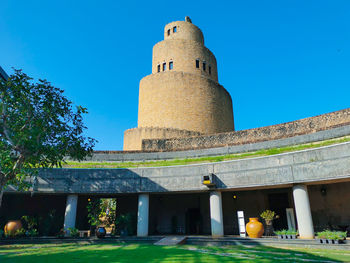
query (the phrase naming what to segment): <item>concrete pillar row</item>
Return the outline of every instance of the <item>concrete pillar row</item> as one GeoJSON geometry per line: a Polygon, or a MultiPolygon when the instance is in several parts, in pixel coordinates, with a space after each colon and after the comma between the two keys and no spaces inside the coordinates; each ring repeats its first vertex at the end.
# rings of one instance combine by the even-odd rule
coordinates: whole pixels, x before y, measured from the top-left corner
{"type": "Polygon", "coordinates": [[[302,184],[298,184],[293,186],[293,195],[296,213],[297,223],[298,227],[299,235],[301,239],[313,239],[314,237],[314,231],[310,205],[307,188],[307,186],[302,184]]]}
{"type": "Polygon", "coordinates": [[[140,194],[138,198],[138,211],[137,230],[137,236],[141,237],[144,236],[148,236],[149,215],[149,194],[140,194]]]}
{"type": "Polygon", "coordinates": [[[76,216],[78,199],[78,195],[68,195],[67,197],[65,213],[64,224],[64,229],[67,236],[69,236],[70,235],[68,229],[69,228],[74,228],[76,223],[76,216]]]}
{"type": "Polygon", "coordinates": [[[211,192],[210,193],[210,207],[211,227],[211,232],[213,237],[220,237],[224,235],[223,219],[222,204],[222,199],[221,192],[217,191],[213,191],[211,192]]]}

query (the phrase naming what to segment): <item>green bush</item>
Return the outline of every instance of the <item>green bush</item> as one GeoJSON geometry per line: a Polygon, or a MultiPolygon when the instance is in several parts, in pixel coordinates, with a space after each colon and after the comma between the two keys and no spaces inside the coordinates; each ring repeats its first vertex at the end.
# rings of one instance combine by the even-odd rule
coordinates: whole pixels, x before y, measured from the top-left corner
{"type": "Polygon", "coordinates": [[[325,231],[318,232],[316,233],[316,237],[320,239],[338,240],[344,240],[346,238],[347,234],[347,232],[337,231],[323,230],[325,231]]]}
{"type": "Polygon", "coordinates": [[[266,220],[272,220],[276,218],[275,215],[276,217],[276,213],[273,211],[270,210],[266,210],[260,214],[260,217],[266,220]]]}
{"type": "Polygon", "coordinates": [[[277,235],[298,235],[298,231],[294,230],[296,229],[285,230],[287,229],[283,229],[279,231],[277,231],[273,232],[277,235]]]}
{"type": "Polygon", "coordinates": [[[21,229],[16,230],[14,236],[17,237],[21,237],[25,236],[26,230],[23,228],[19,228],[21,229]]]}
{"type": "Polygon", "coordinates": [[[1,228],[0,230],[0,238],[3,238],[5,235],[3,230],[1,228]]]}
{"type": "Polygon", "coordinates": [[[26,236],[31,237],[33,237],[38,236],[38,232],[37,229],[31,229],[26,231],[26,236]]]}
{"type": "Polygon", "coordinates": [[[68,228],[69,234],[71,237],[79,237],[79,230],[76,228],[68,228]]]}
{"type": "Polygon", "coordinates": [[[283,229],[281,230],[273,232],[277,235],[286,235],[287,231],[288,230],[283,229]]]}

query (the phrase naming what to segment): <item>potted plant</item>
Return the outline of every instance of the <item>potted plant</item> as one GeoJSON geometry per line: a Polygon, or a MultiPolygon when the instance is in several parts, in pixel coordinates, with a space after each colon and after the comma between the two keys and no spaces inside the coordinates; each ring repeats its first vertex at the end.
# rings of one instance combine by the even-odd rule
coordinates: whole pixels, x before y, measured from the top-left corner
{"type": "Polygon", "coordinates": [[[281,230],[273,232],[276,234],[274,235],[277,235],[279,239],[285,239],[286,237],[287,230],[283,229],[281,230]]]}
{"type": "Polygon", "coordinates": [[[274,232],[273,229],[272,221],[275,219],[279,218],[279,217],[274,211],[268,210],[264,210],[259,216],[265,220],[266,228],[265,233],[267,236],[271,236],[273,233],[274,232]]]}
{"type": "Polygon", "coordinates": [[[296,239],[298,234],[298,231],[294,230],[296,229],[292,229],[286,230],[287,229],[283,229],[279,231],[275,231],[274,233],[278,236],[279,239],[296,239]]]}
{"type": "Polygon", "coordinates": [[[343,243],[346,238],[347,232],[340,231],[336,231],[324,230],[325,231],[317,232],[316,237],[317,241],[323,244],[338,244],[343,243]]]}
{"type": "Polygon", "coordinates": [[[73,227],[74,228],[68,228],[67,231],[70,237],[76,238],[79,237],[79,230],[77,228],[73,227]]]}

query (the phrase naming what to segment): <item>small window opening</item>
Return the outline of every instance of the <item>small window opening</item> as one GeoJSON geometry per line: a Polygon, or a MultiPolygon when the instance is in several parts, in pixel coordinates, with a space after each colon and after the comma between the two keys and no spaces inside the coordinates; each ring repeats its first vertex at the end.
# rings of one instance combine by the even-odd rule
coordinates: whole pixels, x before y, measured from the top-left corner
{"type": "Polygon", "coordinates": [[[160,70],[160,64],[158,64],[157,67],[157,71],[159,74],[160,70]]]}
{"type": "Polygon", "coordinates": [[[164,61],[163,66],[162,68],[164,72],[166,69],[166,63],[164,61]]]}
{"type": "Polygon", "coordinates": [[[169,70],[172,70],[173,68],[173,61],[170,61],[169,64],[169,70]]]}
{"type": "Polygon", "coordinates": [[[210,76],[211,74],[211,66],[209,64],[208,69],[210,76]]]}
{"type": "Polygon", "coordinates": [[[173,33],[176,33],[177,31],[177,27],[175,25],[173,28],[173,33]]]}
{"type": "Polygon", "coordinates": [[[206,62],[203,62],[203,70],[206,71],[206,62]]]}
{"type": "Polygon", "coordinates": [[[169,28],[167,32],[168,36],[169,36],[171,31],[169,28]]]}
{"type": "Polygon", "coordinates": [[[199,68],[199,60],[197,58],[196,63],[196,68],[199,68]]]}

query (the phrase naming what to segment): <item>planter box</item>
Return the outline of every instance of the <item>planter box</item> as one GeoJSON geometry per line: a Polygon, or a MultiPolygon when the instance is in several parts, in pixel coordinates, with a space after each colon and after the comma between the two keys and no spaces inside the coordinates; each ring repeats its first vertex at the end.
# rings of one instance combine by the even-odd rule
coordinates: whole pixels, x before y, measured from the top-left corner
{"type": "Polygon", "coordinates": [[[343,240],[337,240],[323,239],[319,239],[316,241],[322,244],[341,244],[346,242],[343,240]]]}
{"type": "Polygon", "coordinates": [[[297,236],[295,235],[278,235],[278,239],[297,239],[297,236]]]}

